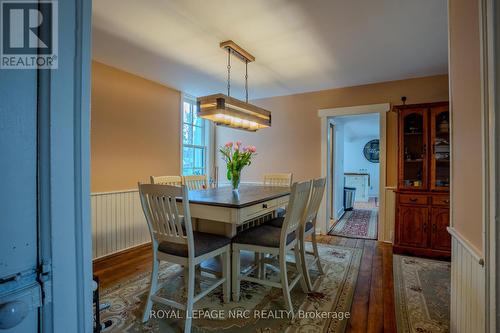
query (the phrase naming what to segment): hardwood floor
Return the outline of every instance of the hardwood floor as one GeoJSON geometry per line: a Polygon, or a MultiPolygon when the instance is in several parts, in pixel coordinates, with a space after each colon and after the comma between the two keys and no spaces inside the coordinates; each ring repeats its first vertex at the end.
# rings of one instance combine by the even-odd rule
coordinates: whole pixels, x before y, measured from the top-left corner
{"type": "MultiPolygon", "coordinates": [[[[319,242],[330,244],[363,249],[363,254],[351,311],[351,317],[346,332],[381,332],[388,333],[396,331],[392,266],[392,245],[370,240],[347,238],[325,235],[327,236],[319,236],[319,242]]],[[[142,246],[122,254],[94,262],[94,274],[99,277],[101,288],[107,288],[134,275],[151,269],[151,251],[149,246],[142,246]]]]}

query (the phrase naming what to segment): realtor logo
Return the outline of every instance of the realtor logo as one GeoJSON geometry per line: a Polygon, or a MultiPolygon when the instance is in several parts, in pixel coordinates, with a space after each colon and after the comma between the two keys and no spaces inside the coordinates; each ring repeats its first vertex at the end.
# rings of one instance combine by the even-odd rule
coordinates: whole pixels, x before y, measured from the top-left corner
{"type": "Polygon", "coordinates": [[[1,30],[0,36],[1,40],[0,45],[0,68],[5,69],[56,69],[58,65],[57,53],[58,51],[58,23],[57,1],[15,1],[7,0],[1,2],[0,10],[1,30]]]}

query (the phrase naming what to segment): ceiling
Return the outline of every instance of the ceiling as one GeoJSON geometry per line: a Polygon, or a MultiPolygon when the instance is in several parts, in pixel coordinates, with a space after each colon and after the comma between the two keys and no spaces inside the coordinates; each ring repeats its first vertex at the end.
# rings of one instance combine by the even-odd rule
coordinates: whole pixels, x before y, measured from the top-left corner
{"type": "MultiPolygon", "coordinates": [[[[93,0],[93,56],[96,60],[197,96],[226,91],[227,54],[219,48],[219,42],[231,39],[255,56],[257,61],[249,64],[250,99],[417,77],[447,73],[447,0],[209,0],[93,0]]],[[[243,96],[244,64],[233,57],[232,66],[232,95],[239,98],[243,96]]]]}
{"type": "Polygon", "coordinates": [[[344,133],[344,137],[347,141],[351,141],[362,138],[368,138],[379,137],[380,133],[380,124],[379,120],[380,115],[376,113],[375,113],[361,115],[335,117],[335,122],[343,124],[344,133]]]}

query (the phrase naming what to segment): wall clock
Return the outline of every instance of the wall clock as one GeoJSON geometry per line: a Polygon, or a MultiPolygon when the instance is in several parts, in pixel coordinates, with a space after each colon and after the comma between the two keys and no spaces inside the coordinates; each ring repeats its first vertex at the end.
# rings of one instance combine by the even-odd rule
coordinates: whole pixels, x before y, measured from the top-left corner
{"type": "Polygon", "coordinates": [[[379,163],[379,155],[380,151],[379,146],[379,139],[374,139],[366,143],[363,149],[363,154],[364,156],[369,162],[374,163],[379,163]]]}

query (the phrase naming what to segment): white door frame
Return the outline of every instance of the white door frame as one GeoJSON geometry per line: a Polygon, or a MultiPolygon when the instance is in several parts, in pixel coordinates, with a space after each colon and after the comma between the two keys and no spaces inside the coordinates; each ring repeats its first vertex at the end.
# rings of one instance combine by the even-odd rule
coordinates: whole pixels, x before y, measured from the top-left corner
{"type": "Polygon", "coordinates": [[[51,268],[51,276],[52,282],[47,291],[51,294],[51,300],[42,307],[41,332],[71,332],[80,333],[93,331],[92,285],[92,253],[90,207],[90,101],[91,55],[91,28],[92,2],[85,0],[65,0],[58,2],[58,31],[59,37],[58,68],[51,70],[39,70],[39,96],[38,113],[40,130],[38,139],[39,151],[39,215],[41,256],[51,268]]]}
{"type": "MultiPolygon", "coordinates": [[[[385,197],[386,175],[386,153],[387,155],[386,138],[386,114],[391,108],[390,103],[377,104],[324,109],[318,110],[318,115],[321,119],[321,176],[328,178],[328,157],[330,141],[328,137],[329,128],[328,119],[332,117],[357,115],[373,113],[380,113],[380,166],[379,170],[380,174],[379,195],[379,211],[378,240],[390,242],[389,228],[385,224],[385,197]]],[[[318,215],[320,230],[321,234],[327,234],[329,225],[329,204],[332,200],[327,193],[322,202],[318,215]]],[[[330,184],[327,184],[329,189],[330,184]]]]}
{"type": "Polygon", "coordinates": [[[500,32],[498,28],[500,21],[500,6],[497,0],[479,0],[480,11],[481,59],[482,120],[483,154],[484,158],[483,169],[483,218],[483,251],[485,258],[485,303],[486,327],[488,332],[496,332],[498,328],[500,301],[500,252],[498,246],[500,242],[500,228],[498,227],[500,210],[500,157],[498,152],[500,148],[500,117],[498,113],[500,106],[499,86],[500,78],[500,66],[497,58],[500,54],[500,32]]]}

